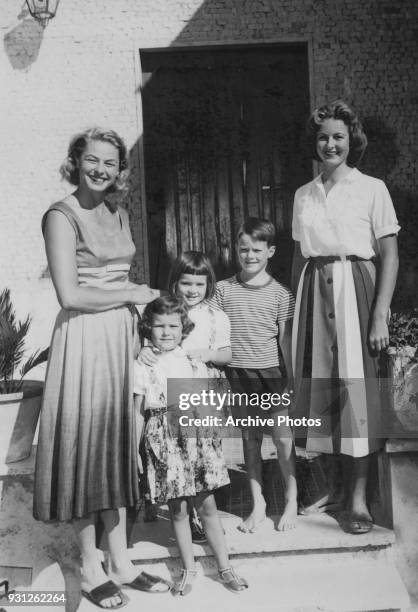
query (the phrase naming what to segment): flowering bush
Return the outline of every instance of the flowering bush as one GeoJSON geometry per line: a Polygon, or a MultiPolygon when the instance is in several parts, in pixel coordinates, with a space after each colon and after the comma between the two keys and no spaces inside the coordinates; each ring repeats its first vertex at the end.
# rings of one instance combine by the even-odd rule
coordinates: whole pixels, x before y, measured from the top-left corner
{"type": "Polygon", "coordinates": [[[402,350],[412,359],[416,359],[418,340],[418,308],[415,308],[408,311],[392,313],[391,319],[389,325],[389,329],[390,345],[387,353],[392,354],[402,350]]]}

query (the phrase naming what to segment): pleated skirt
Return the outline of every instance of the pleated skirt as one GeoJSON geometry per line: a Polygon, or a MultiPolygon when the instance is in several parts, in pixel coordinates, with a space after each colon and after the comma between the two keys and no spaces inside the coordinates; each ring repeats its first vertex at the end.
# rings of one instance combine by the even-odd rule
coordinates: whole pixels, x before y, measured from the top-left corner
{"type": "Polygon", "coordinates": [[[297,293],[293,339],[293,363],[295,378],[295,398],[294,417],[314,419],[306,428],[297,432],[297,444],[311,451],[326,453],[341,453],[356,457],[365,456],[379,449],[384,444],[381,438],[382,410],[379,381],[379,354],[371,351],[367,342],[371,312],[375,296],[376,268],[373,260],[330,260],[333,258],[319,257],[310,259],[303,270],[297,293]]]}
{"type": "Polygon", "coordinates": [[[43,399],[35,472],[34,515],[36,519],[64,521],[88,516],[92,512],[136,505],[139,499],[139,489],[137,471],[137,447],[133,405],[133,319],[129,310],[124,307],[98,313],[86,313],[62,310],[58,315],[52,338],[43,399]]]}

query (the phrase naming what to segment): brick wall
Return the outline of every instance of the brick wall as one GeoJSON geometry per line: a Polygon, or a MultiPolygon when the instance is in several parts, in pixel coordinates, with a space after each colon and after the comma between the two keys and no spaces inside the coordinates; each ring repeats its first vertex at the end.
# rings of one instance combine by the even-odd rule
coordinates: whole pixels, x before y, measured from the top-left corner
{"type": "Polygon", "coordinates": [[[413,76],[417,58],[417,12],[415,0],[341,0],[331,3],[324,0],[168,0],[74,0],[59,4],[57,17],[43,31],[30,17],[22,2],[3,0],[1,28],[4,40],[0,52],[0,74],[7,87],[1,87],[3,149],[2,166],[4,179],[1,199],[0,286],[9,285],[13,290],[19,311],[33,310],[35,314],[32,339],[34,344],[45,344],[50,332],[55,306],[49,279],[45,278],[46,263],[40,229],[41,215],[48,205],[70,190],[69,186],[60,183],[57,172],[71,134],[92,124],[107,125],[122,133],[134,155],[132,188],[128,203],[138,252],[134,272],[137,279],[146,278],[144,222],[142,210],[138,144],[141,138],[139,49],[210,44],[250,44],[304,40],[310,43],[312,105],[340,96],[355,105],[365,124],[370,137],[370,146],[362,168],[386,181],[394,197],[402,222],[410,227],[401,235],[402,255],[402,288],[406,296],[413,292],[413,261],[417,224],[413,196],[416,191],[416,178],[413,173],[417,94],[413,90],[413,76]]]}

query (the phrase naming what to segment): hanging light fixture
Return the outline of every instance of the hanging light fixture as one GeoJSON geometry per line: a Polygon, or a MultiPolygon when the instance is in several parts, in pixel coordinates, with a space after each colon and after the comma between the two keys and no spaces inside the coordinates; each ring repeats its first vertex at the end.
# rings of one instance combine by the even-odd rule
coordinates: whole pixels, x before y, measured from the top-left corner
{"type": "Polygon", "coordinates": [[[26,0],[26,2],[30,13],[44,28],[48,24],[49,20],[55,16],[59,2],[61,0],[26,0]]]}

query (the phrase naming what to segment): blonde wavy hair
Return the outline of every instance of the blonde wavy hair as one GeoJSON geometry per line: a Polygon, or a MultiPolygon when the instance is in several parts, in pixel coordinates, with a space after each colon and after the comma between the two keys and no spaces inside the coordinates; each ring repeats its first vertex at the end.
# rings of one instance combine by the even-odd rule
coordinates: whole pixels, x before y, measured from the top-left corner
{"type": "Polygon", "coordinates": [[[129,175],[128,162],[128,155],[126,146],[122,138],[114,131],[96,127],[92,127],[74,136],[70,142],[67,156],[60,167],[60,173],[63,179],[74,185],[79,186],[79,172],[78,163],[89,142],[96,141],[107,142],[111,144],[118,150],[119,156],[119,174],[114,184],[108,189],[108,193],[126,190],[129,175]]]}

